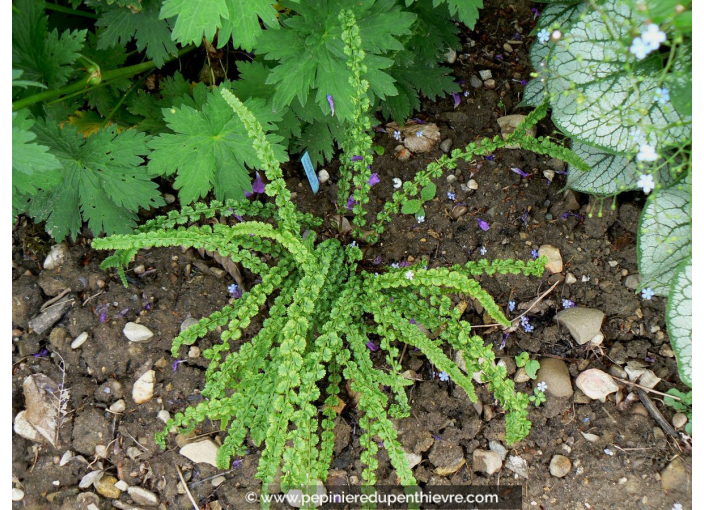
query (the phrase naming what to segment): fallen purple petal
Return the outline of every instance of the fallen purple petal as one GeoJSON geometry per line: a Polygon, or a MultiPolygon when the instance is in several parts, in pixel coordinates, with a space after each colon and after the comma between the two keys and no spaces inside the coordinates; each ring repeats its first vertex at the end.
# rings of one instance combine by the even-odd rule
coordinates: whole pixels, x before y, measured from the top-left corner
{"type": "Polygon", "coordinates": [[[477,218],[477,221],[479,226],[483,231],[487,231],[490,229],[490,225],[485,221],[479,218],[477,218]]]}
{"type": "Polygon", "coordinates": [[[347,201],[347,203],[346,205],[348,210],[352,211],[354,206],[357,202],[354,199],[352,195],[350,195],[347,201]]]}
{"type": "Polygon", "coordinates": [[[410,324],[416,325],[418,324],[414,318],[411,318],[409,321],[410,324]]]}
{"type": "Polygon", "coordinates": [[[265,191],[265,185],[259,173],[260,172],[255,172],[256,177],[252,185],[252,189],[254,193],[264,193],[265,191]]]}
{"type": "Polygon", "coordinates": [[[328,94],[327,96],[327,100],[331,109],[331,115],[334,116],[335,114],[335,108],[334,101],[332,95],[328,94]]]}
{"type": "Polygon", "coordinates": [[[495,157],[492,153],[492,155],[484,156],[485,161],[486,160],[492,161],[496,158],[495,157]]]}
{"type": "Polygon", "coordinates": [[[351,161],[355,162],[358,161],[362,161],[364,157],[357,155],[351,157],[351,161]]]}
{"type": "Polygon", "coordinates": [[[179,364],[183,363],[187,360],[177,360],[173,362],[172,367],[174,372],[176,372],[179,364]]]}
{"type": "Polygon", "coordinates": [[[379,350],[379,346],[370,340],[371,341],[368,341],[366,345],[368,349],[372,352],[376,352],[379,350]]]}
{"type": "Polygon", "coordinates": [[[426,122],[418,118],[413,118],[413,121],[417,123],[418,124],[426,124],[426,122]]]}
{"type": "Polygon", "coordinates": [[[48,355],[49,355],[49,350],[45,348],[33,355],[33,357],[44,357],[48,355]]]}
{"type": "Polygon", "coordinates": [[[236,469],[240,467],[243,461],[242,459],[238,459],[232,462],[232,469],[236,469]]]}
{"type": "Polygon", "coordinates": [[[460,105],[461,99],[461,95],[458,93],[453,93],[452,95],[454,102],[454,108],[456,108],[460,105]]]}
{"type": "Polygon", "coordinates": [[[367,183],[372,187],[380,182],[380,179],[377,173],[372,173],[367,183]]]}
{"type": "Polygon", "coordinates": [[[379,255],[377,255],[373,261],[372,263],[375,265],[377,265],[381,264],[382,260],[382,257],[379,255]]]}
{"type": "Polygon", "coordinates": [[[510,169],[512,172],[517,174],[524,178],[529,176],[530,174],[523,171],[522,170],[522,169],[515,167],[510,167],[510,169]]]}

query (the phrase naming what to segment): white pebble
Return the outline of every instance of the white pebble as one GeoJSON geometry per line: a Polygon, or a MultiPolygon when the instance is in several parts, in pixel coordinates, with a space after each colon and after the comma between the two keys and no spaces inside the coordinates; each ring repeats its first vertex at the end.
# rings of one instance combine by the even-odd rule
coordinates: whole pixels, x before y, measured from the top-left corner
{"type": "Polygon", "coordinates": [[[129,486],[124,480],[120,480],[113,485],[118,489],[123,492],[127,490],[129,487],[129,486]]]}
{"type": "Polygon", "coordinates": [[[403,184],[400,178],[395,178],[391,181],[393,182],[393,186],[396,190],[397,189],[401,188],[402,184],[403,184]]]}
{"type": "Polygon", "coordinates": [[[329,173],[324,169],[323,169],[318,172],[318,177],[320,184],[324,183],[328,181],[330,177],[329,173]]]}
{"type": "Polygon", "coordinates": [[[479,186],[478,187],[478,183],[474,179],[470,179],[467,184],[467,188],[473,190],[477,190],[479,186]]]}
{"type": "Polygon", "coordinates": [[[155,373],[153,370],[149,370],[141,376],[135,383],[133,387],[132,396],[135,403],[140,404],[147,402],[153,397],[153,393],[155,380],[155,373]]]}
{"type": "Polygon", "coordinates": [[[157,414],[157,418],[163,422],[166,423],[170,420],[170,413],[166,410],[162,410],[157,414]]]}
{"type": "Polygon", "coordinates": [[[12,501],[16,502],[21,501],[24,497],[24,491],[18,488],[13,488],[12,491],[12,501]]]}
{"type": "Polygon", "coordinates": [[[116,413],[121,413],[125,411],[126,407],[125,400],[121,399],[112,404],[109,408],[110,411],[116,413]]]}
{"type": "Polygon", "coordinates": [[[44,269],[52,270],[60,268],[63,264],[68,253],[68,246],[64,243],[52,246],[50,252],[46,258],[43,265],[44,269]]]}
{"type": "Polygon", "coordinates": [[[71,344],[71,349],[76,349],[83,345],[87,340],[88,338],[88,334],[87,332],[83,332],[75,338],[71,344]]]}
{"type": "Polygon", "coordinates": [[[199,347],[195,346],[191,346],[188,352],[188,357],[194,359],[200,357],[201,353],[201,351],[199,347]]]}
{"type": "Polygon", "coordinates": [[[143,325],[132,322],[128,322],[125,326],[123,330],[124,335],[132,342],[142,342],[148,340],[154,336],[154,333],[150,329],[143,325]]]}

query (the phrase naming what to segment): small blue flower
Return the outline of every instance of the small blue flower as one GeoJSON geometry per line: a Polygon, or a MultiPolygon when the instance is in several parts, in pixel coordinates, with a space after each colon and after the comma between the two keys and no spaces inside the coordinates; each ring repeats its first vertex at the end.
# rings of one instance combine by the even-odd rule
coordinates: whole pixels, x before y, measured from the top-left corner
{"type": "Polygon", "coordinates": [[[567,299],[563,299],[562,301],[562,305],[565,309],[574,307],[575,305],[576,304],[572,301],[567,299]]]}
{"type": "Polygon", "coordinates": [[[400,268],[400,264],[398,263],[392,263],[390,266],[395,269],[399,269],[400,268]]]}
{"type": "Polygon", "coordinates": [[[512,300],[508,302],[508,309],[511,313],[512,312],[514,311],[516,306],[516,302],[512,300]]]}
{"type": "Polygon", "coordinates": [[[524,330],[526,333],[530,333],[533,332],[534,328],[532,325],[528,324],[527,324],[525,325],[524,326],[524,330]]]}
{"type": "Polygon", "coordinates": [[[656,88],[655,93],[655,98],[658,104],[662,105],[670,101],[670,91],[666,88],[656,88]]]}
{"type": "Polygon", "coordinates": [[[421,130],[422,131],[417,131],[416,133],[416,137],[422,137],[423,135],[423,131],[421,130]]]}
{"type": "Polygon", "coordinates": [[[464,91],[464,94],[463,92],[464,97],[468,97],[470,93],[468,92],[470,91],[464,91]]]}
{"type": "Polygon", "coordinates": [[[443,371],[438,374],[441,381],[445,382],[449,380],[449,374],[443,371]]]}
{"type": "Polygon", "coordinates": [[[239,289],[237,284],[232,284],[228,286],[228,291],[231,296],[232,297],[237,299],[238,298],[242,296],[242,292],[239,289]]]}
{"type": "Polygon", "coordinates": [[[449,192],[447,192],[447,195],[448,199],[454,201],[456,197],[455,198],[455,193],[449,192]]]}
{"type": "Polygon", "coordinates": [[[548,42],[550,38],[550,33],[547,29],[543,28],[537,35],[539,41],[544,44],[548,42]]]}
{"type": "Polygon", "coordinates": [[[357,245],[356,241],[354,239],[351,244],[350,242],[350,248],[355,248],[357,245]]]}
{"type": "Polygon", "coordinates": [[[644,59],[652,50],[651,45],[646,42],[640,37],[635,37],[633,40],[629,50],[638,60],[644,59]]]}
{"type": "Polygon", "coordinates": [[[537,384],[537,389],[542,392],[545,392],[547,389],[547,383],[543,381],[542,381],[537,384]]]}
{"type": "Polygon", "coordinates": [[[531,252],[531,255],[533,259],[537,259],[539,257],[539,253],[537,249],[533,248],[531,252]]]}
{"type": "Polygon", "coordinates": [[[398,141],[402,140],[401,139],[401,133],[399,130],[395,130],[393,133],[393,137],[398,141]]]}
{"type": "Polygon", "coordinates": [[[655,295],[653,290],[649,287],[644,289],[643,288],[641,295],[643,299],[647,300],[651,300],[654,296],[655,295]]]}
{"type": "Polygon", "coordinates": [[[487,252],[487,251],[486,247],[482,246],[480,249],[480,253],[482,256],[486,254],[487,252]]]}
{"type": "Polygon", "coordinates": [[[529,320],[526,316],[523,316],[522,318],[521,316],[520,323],[523,327],[524,326],[529,324],[529,320]]]}

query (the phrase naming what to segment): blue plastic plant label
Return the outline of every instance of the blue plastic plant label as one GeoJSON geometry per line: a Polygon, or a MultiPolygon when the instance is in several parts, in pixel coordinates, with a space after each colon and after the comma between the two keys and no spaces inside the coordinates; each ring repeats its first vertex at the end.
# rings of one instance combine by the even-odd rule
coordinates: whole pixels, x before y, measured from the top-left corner
{"type": "Polygon", "coordinates": [[[301,160],[311,187],[314,193],[317,193],[319,188],[319,182],[312,163],[310,158],[307,152],[305,152],[301,160]]]}

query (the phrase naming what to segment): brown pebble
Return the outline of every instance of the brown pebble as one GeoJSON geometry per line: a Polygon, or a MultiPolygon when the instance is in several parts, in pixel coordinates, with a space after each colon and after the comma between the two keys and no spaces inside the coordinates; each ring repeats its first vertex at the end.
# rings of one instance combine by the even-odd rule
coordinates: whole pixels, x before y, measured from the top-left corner
{"type": "Polygon", "coordinates": [[[452,218],[456,220],[462,216],[468,213],[468,207],[463,205],[458,205],[453,208],[452,213],[452,218]]]}

